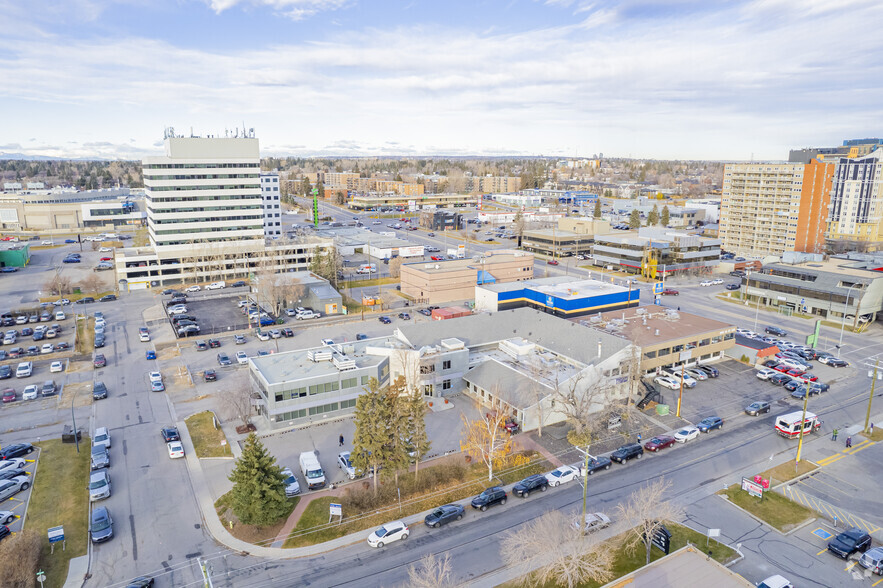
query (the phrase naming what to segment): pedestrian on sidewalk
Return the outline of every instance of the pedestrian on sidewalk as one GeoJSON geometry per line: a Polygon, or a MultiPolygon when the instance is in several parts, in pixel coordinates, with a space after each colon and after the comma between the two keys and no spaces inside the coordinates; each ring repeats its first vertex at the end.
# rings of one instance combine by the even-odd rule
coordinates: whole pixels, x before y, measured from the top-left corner
{"type": "Polygon", "coordinates": [[[851,436],[848,436],[846,440],[846,448],[851,448],[852,446],[852,441],[851,436]]]}
{"type": "Polygon", "coordinates": [[[836,428],[834,428],[832,432],[832,436],[831,440],[836,442],[838,434],[838,429],[836,428]]]}
{"type": "Polygon", "coordinates": [[[344,436],[341,434],[339,437],[339,445],[341,448],[344,444],[344,436]]]}

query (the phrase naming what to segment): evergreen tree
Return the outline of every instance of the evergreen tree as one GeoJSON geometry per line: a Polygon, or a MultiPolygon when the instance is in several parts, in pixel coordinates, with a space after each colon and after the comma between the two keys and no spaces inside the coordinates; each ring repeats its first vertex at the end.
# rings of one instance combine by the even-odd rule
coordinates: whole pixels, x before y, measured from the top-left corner
{"type": "Polygon", "coordinates": [[[387,450],[386,445],[388,439],[387,426],[383,419],[385,415],[385,394],[376,378],[371,378],[363,393],[357,399],[354,414],[355,431],[353,439],[353,450],[351,454],[351,460],[355,468],[364,472],[370,472],[373,476],[374,493],[376,494],[378,481],[377,470],[384,463],[387,450]]]}
{"type": "Polygon", "coordinates": [[[653,208],[648,215],[647,222],[647,226],[653,226],[659,224],[659,213],[658,208],[656,204],[654,204],[653,208]]]}
{"type": "Polygon", "coordinates": [[[397,487],[399,471],[408,469],[410,461],[410,454],[413,450],[411,444],[405,379],[400,375],[392,384],[385,389],[381,410],[383,414],[383,421],[386,425],[386,439],[385,471],[393,474],[397,487]]]}
{"type": "Polygon", "coordinates": [[[660,223],[664,226],[668,226],[670,222],[670,213],[669,209],[667,205],[665,205],[662,210],[661,214],[660,223]]]}
{"type": "Polygon", "coordinates": [[[275,523],[290,511],[285,494],[281,469],[276,463],[275,457],[269,454],[256,435],[252,433],[247,438],[241,455],[228,479],[234,483],[231,493],[231,508],[240,521],[245,524],[264,526],[275,523]]]}
{"type": "Polygon", "coordinates": [[[419,475],[419,465],[420,459],[428,453],[431,447],[426,430],[425,416],[428,410],[426,402],[418,389],[414,389],[406,394],[404,405],[407,412],[411,451],[414,453],[415,467],[415,480],[419,475]]]}
{"type": "Polygon", "coordinates": [[[301,194],[306,197],[311,196],[311,191],[312,187],[309,179],[305,176],[302,181],[301,188],[301,194]]]}
{"type": "Polygon", "coordinates": [[[601,204],[600,197],[596,200],[594,208],[593,217],[596,219],[600,219],[602,215],[602,209],[601,204]]]}
{"type": "Polygon", "coordinates": [[[634,207],[630,213],[629,224],[630,229],[636,229],[640,227],[640,215],[639,211],[634,207]]]}

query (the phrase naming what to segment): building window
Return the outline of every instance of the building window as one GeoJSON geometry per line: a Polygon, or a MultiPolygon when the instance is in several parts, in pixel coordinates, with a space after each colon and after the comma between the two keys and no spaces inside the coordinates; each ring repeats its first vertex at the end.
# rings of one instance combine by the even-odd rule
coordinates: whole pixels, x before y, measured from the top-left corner
{"type": "Polygon", "coordinates": [[[353,377],[355,378],[350,378],[342,380],[341,383],[341,387],[344,388],[352,388],[357,386],[357,378],[353,377]]]}
{"type": "Polygon", "coordinates": [[[427,384],[423,386],[424,396],[432,396],[433,394],[433,385],[431,384],[427,384]]]}
{"type": "Polygon", "coordinates": [[[349,400],[345,400],[340,402],[340,409],[352,408],[355,407],[356,403],[356,399],[351,399],[349,400]]]}
{"type": "Polygon", "coordinates": [[[306,409],[300,409],[298,410],[281,413],[276,416],[276,422],[287,421],[305,417],[307,413],[306,409]]]}
{"type": "Polygon", "coordinates": [[[363,386],[368,384],[370,377],[371,376],[363,375],[361,378],[360,382],[363,386]]]}
{"type": "Polygon", "coordinates": [[[445,370],[451,369],[451,360],[444,360],[442,369],[445,370]]]}
{"type": "Polygon", "coordinates": [[[442,389],[445,390],[450,390],[452,386],[451,381],[451,380],[447,379],[449,380],[444,380],[442,383],[442,389]]]}
{"type": "Polygon", "coordinates": [[[339,405],[335,402],[336,403],[331,403],[309,408],[309,415],[312,416],[324,413],[338,410],[339,405]]]}
{"type": "Polygon", "coordinates": [[[656,357],[656,351],[648,351],[644,353],[645,360],[646,359],[652,359],[656,357]]]}
{"type": "Polygon", "coordinates": [[[659,357],[670,354],[671,350],[668,348],[662,348],[657,351],[657,356],[659,357]]]}
{"type": "Polygon", "coordinates": [[[427,374],[434,373],[435,369],[435,366],[431,364],[432,365],[421,365],[419,370],[420,374],[427,374]]]}
{"type": "Polygon", "coordinates": [[[699,342],[699,346],[706,346],[710,344],[710,339],[704,339],[699,342]]]}

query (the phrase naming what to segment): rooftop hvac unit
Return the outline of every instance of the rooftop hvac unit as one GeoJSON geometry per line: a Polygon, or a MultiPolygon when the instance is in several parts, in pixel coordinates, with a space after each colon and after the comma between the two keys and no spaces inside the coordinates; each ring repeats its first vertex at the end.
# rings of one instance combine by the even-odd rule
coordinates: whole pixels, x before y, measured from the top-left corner
{"type": "Polygon", "coordinates": [[[319,350],[312,350],[308,351],[307,356],[308,359],[314,362],[327,361],[331,361],[333,354],[331,350],[325,349],[319,350]]]}
{"type": "Polygon", "coordinates": [[[342,371],[351,370],[356,368],[356,361],[350,358],[345,355],[338,354],[334,354],[332,361],[334,365],[338,370],[342,371]]]}

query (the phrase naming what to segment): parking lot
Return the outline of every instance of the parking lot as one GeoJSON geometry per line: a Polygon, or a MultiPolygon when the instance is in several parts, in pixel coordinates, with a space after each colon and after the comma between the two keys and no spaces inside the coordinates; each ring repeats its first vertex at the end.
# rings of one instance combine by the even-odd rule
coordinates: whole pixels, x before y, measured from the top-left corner
{"type": "MultiPolygon", "coordinates": [[[[19,492],[13,496],[0,503],[0,524],[6,525],[12,532],[16,533],[21,531],[23,522],[33,487],[33,483],[40,449],[35,447],[33,453],[26,455],[21,458],[25,460],[24,470],[30,479],[28,488],[19,492]]],[[[48,471],[41,474],[48,475],[48,471]]]]}

